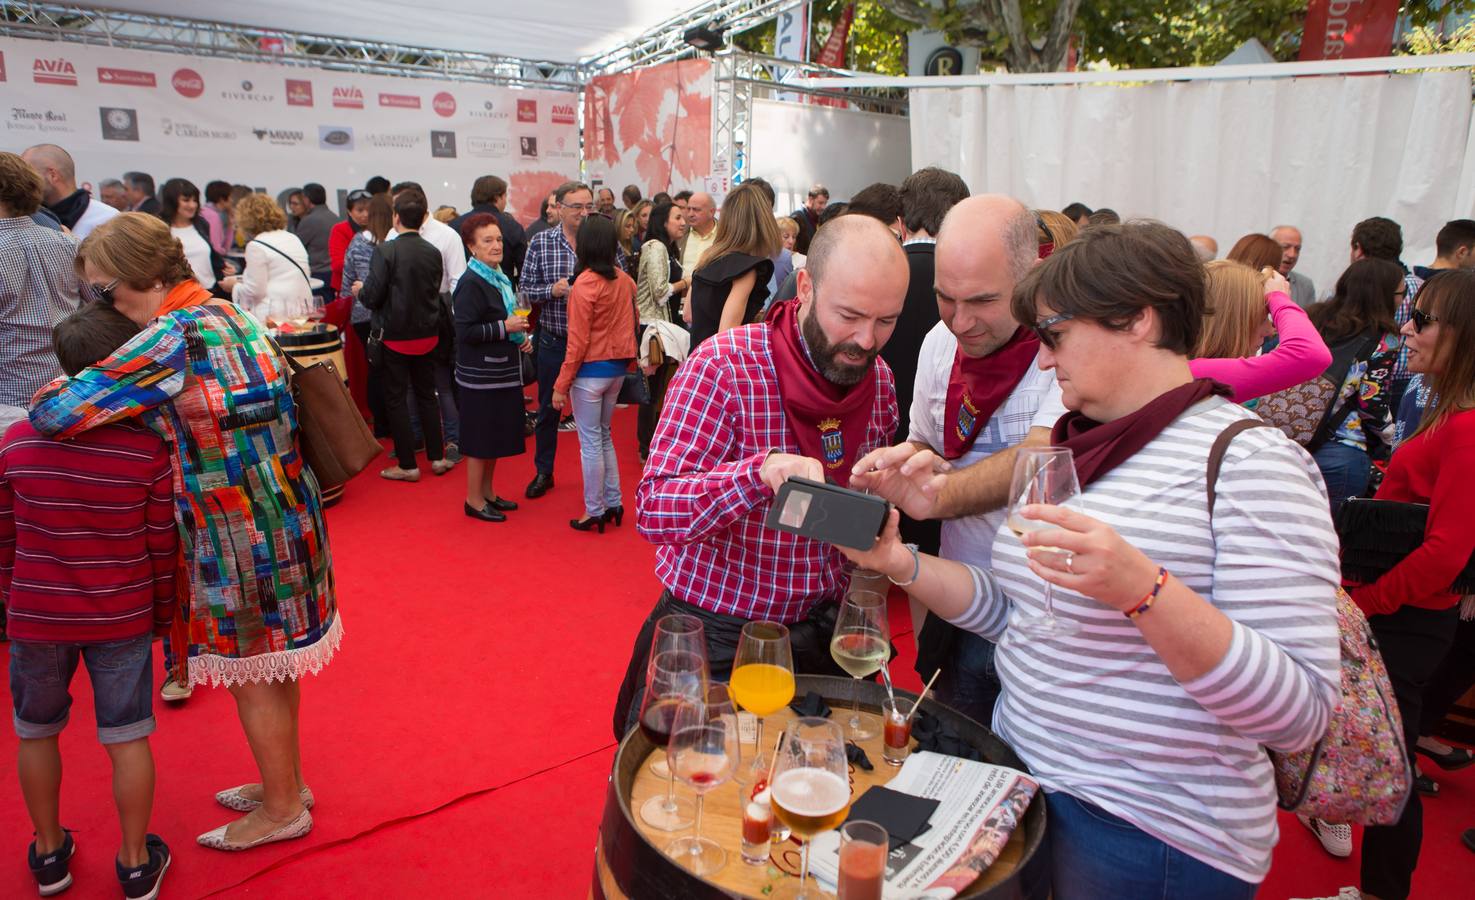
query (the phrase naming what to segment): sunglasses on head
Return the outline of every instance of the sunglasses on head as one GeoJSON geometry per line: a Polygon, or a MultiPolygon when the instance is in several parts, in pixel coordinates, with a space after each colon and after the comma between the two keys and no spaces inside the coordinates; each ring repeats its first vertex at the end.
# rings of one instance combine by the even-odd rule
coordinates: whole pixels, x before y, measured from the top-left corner
{"type": "Polygon", "coordinates": [[[1411,310],[1411,320],[1414,326],[1416,333],[1421,333],[1425,327],[1432,323],[1438,323],[1440,319],[1416,307],[1411,310]]]}
{"type": "Polygon", "coordinates": [[[1053,351],[1057,346],[1057,339],[1048,329],[1074,318],[1073,314],[1056,314],[1038,322],[1031,327],[1044,346],[1053,351]]]}

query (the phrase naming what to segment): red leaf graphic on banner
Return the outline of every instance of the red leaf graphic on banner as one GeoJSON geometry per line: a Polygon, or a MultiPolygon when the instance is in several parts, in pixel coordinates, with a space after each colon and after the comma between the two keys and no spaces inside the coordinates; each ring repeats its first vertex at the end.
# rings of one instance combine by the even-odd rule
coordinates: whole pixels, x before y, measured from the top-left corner
{"type": "Polygon", "coordinates": [[[568,175],[543,170],[512,172],[509,177],[509,194],[507,211],[524,224],[537,217],[542,202],[553,190],[570,179],[568,175]]]}
{"type": "Polygon", "coordinates": [[[622,149],[643,146],[643,142],[658,134],[658,126],[662,104],[670,84],[670,77],[661,77],[667,73],[653,70],[635,73],[617,88],[611,103],[611,114],[617,121],[618,142],[622,149]]]}
{"type": "Polygon", "coordinates": [[[621,157],[619,148],[616,144],[611,109],[610,95],[618,84],[619,76],[597,76],[585,90],[585,160],[591,162],[601,161],[610,166],[618,165],[621,157]]]}
{"type": "Polygon", "coordinates": [[[674,154],[674,167],[677,174],[688,179],[696,179],[708,174],[711,168],[711,98],[689,90],[680,95],[680,118],[676,132],[676,144],[674,154]]]}

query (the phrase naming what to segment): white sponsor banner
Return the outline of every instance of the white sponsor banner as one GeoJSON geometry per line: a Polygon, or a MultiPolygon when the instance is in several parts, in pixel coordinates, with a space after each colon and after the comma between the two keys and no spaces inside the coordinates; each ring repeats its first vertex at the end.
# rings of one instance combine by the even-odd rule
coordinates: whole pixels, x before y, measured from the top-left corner
{"type": "Polygon", "coordinates": [[[373,175],[422,183],[433,208],[444,203],[466,210],[473,180],[492,173],[510,182],[510,209],[522,220],[536,216],[539,202],[554,186],[579,174],[580,155],[575,93],[443,81],[366,75],[266,63],[252,63],[64,43],[0,38],[0,117],[4,148],[16,152],[36,143],[55,143],[67,149],[76,161],[79,181],[91,185],[133,169],[150,173],[159,185],[171,177],[186,177],[202,188],[215,178],[266,189],[268,193],[314,181],[325,185],[330,197],[361,186],[373,175]]]}

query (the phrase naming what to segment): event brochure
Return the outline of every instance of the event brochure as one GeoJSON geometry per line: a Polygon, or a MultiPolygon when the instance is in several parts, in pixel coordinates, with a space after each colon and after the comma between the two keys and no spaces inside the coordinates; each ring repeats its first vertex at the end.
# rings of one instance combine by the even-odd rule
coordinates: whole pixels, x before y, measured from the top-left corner
{"type": "MultiPolygon", "coordinates": [[[[925,751],[913,753],[887,787],[900,792],[941,801],[927,829],[912,842],[893,849],[887,861],[884,895],[889,900],[945,900],[960,893],[996,860],[1038,789],[1037,781],[1015,769],[925,751]]],[[[815,837],[811,849],[811,873],[830,891],[837,889],[840,833],[832,830],[815,837]]]]}

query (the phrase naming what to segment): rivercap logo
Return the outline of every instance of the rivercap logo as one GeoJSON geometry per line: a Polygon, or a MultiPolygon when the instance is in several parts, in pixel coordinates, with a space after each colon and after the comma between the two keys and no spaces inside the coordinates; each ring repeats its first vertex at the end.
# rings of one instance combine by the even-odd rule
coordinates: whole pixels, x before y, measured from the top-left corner
{"type": "Polygon", "coordinates": [[[156,87],[156,78],[154,72],[103,67],[97,69],[99,83],[152,88],[156,87]]]}
{"type": "Polygon", "coordinates": [[[448,92],[443,91],[436,94],[433,99],[433,107],[435,112],[442,117],[450,117],[456,113],[457,105],[454,96],[448,92]]]}
{"type": "Polygon", "coordinates": [[[473,156],[488,157],[507,157],[509,153],[509,142],[505,139],[469,136],[465,140],[465,146],[468,153],[473,156]]]}
{"type": "Polygon", "coordinates": [[[393,108],[416,109],[421,109],[421,98],[417,95],[411,95],[380,93],[378,97],[379,106],[393,108]]]}
{"type": "Polygon", "coordinates": [[[194,70],[187,68],[181,68],[174,73],[171,80],[172,87],[182,96],[193,99],[202,95],[205,87],[202,76],[194,70]]]}
{"type": "Polygon", "coordinates": [[[286,79],[287,102],[288,106],[303,106],[312,107],[314,103],[313,98],[312,83],[306,80],[286,79]]]}
{"type": "Polygon", "coordinates": [[[319,148],[323,150],[350,151],[354,150],[354,140],[353,129],[349,127],[319,125],[319,148]]]}
{"type": "Polygon", "coordinates": [[[130,108],[119,108],[99,107],[103,140],[118,141],[139,141],[139,134],[136,111],[130,108]]]}
{"type": "Polygon", "coordinates": [[[431,142],[432,158],[457,158],[455,136],[455,131],[446,131],[432,130],[431,135],[431,142]]]}
{"type": "Polygon", "coordinates": [[[72,64],[65,58],[45,59],[39,58],[34,61],[33,68],[33,80],[38,84],[47,84],[69,86],[78,86],[78,77],[76,71],[72,64]]]}
{"type": "Polygon", "coordinates": [[[259,128],[253,128],[252,132],[259,141],[264,141],[278,145],[294,145],[302,143],[305,138],[304,132],[296,130],[259,128]]]}
{"type": "Polygon", "coordinates": [[[274,101],[276,95],[256,91],[254,83],[249,80],[242,80],[239,85],[240,90],[227,90],[221,92],[221,98],[229,100],[259,102],[269,102],[274,101]]]}
{"type": "Polygon", "coordinates": [[[573,124],[575,121],[575,107],[571,104],[554,104],[551,109],[551,121],[555,124],[573,124]]]}
{"type": "Polygon", "coordinates": [[[479,109],[474,107],[469,110],[469,116],[474,118],[495,119],[507,119],[510,115],[505,111],[498,110],[495,103],[490,100],[485,100],[479,109]]]}
{"type": "Polygon", "coordinates": [[[332,97],[332,104],[335,108],[358,109],[364,109],[364,96],[359,88],[351,86],[338,86],[333,88],[332,97]]]}
{"type": "Polygon", "coordinates": [[[520,136],[520,153],[523,158],[534,159],[538,158],[537,138],[534,136],[520,136]]]}
{"type": "Polygon", "coordinates": [[[517,99],[517,121],[520,123],[537,123],[537,104],[536,100],[517,99]]]}

